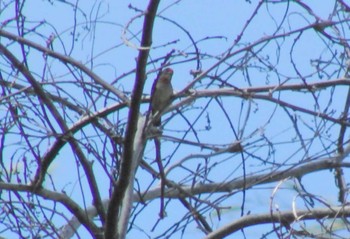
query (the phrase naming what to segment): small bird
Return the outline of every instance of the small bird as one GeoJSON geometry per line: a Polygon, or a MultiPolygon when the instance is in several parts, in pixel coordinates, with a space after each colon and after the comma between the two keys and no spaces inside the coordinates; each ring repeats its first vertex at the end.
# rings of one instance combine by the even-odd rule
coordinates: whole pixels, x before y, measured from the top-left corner
{"type": "MultiPolygon", "coordinates": [[[[173,88],[171,82],[171,81],[173,74],[173,70],[170,68],[166,68],[160,73],[158,78],[157,78],[153,84],[152,88],[151,97],[151,102],[152,116],[154,117],[157,112],[162,112],[170,102],[171,99],[173,95],[173,88]]],[[[161,119],[160,117],[155,121],[154,122],[154,126],[160,126],[161,124],[161,119]]]]}

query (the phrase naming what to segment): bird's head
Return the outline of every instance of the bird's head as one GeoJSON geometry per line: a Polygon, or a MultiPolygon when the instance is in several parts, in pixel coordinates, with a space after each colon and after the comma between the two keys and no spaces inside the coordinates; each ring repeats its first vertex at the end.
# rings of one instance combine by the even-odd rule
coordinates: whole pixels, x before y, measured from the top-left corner
{"type": "Polygon", "coordinates": [[[162,71],[161,76],[161,78],[166,79],[170,81],[172,77],[173,73],[173,70],[170,68],[166,68],[162,71]]]}

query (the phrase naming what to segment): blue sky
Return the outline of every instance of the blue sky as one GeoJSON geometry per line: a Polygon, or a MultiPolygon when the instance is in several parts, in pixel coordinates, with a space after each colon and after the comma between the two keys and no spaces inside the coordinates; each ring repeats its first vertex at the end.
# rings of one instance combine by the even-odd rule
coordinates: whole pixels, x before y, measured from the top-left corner
{"type": "MultiPolygon", "coordinates": [[[[134,69],[138,52],[135,48],[126,45],[122,38],[122,31],[129,23],[130,19],[140,13],[127,7],[130,3],[134,8],[145,9],[147,1],[124,1],[78,2],[81,11],[77,11],[75,16],[70,6],[57,1],[51,5],[44,1],[28,1],[24,11],[28,21],[27,27],[35,27],[42,21],[48,22],[37,28],[41,35],[29,34],[28,38],[44,45],[51,33],[59,37],[54,40],[53,49],[69,55],[86,64],[103,79],[108,82],[114,81],[117,77],[134,69]],[[71,28],[76,20],[77,28],[71,28]]],[[[257,3],[242,1],[188,1],[162,1],[159,8],[161,15],[178,23],[189,32],[195,41],[203,40],[198,44],[201,52],[218,58],[203,58],[201,62],[201,70],[208,69],[227,53],[229,46],[234,51],[272,34],[277,25],[282,24],[280,32],[301,27],[314,20],[304,12],[299,12],[299,8],[292,4],[287,9],[287,4],[270,4],[266,7],[262,7],[243,35],[238,45],[232,45],[249,17],[253,12],[257,3]],[[288,9],[287,15],[282,23],[283,15],[288,9]]],[[[282,108],[262,100],[247,101],[236,98],[228,99],[220,99],[224,107],[231,108],[229,117],[250,154],[261,157],[259,159],[246,155],[247,172],[255,171],[264,166],[264,161],[293,162],[307,158],[301,149],[301,144],[292,144],[298,140],[291,124],[291,119],[282,108]],[[276,145],[276,152],[271,153],[264,137],[272,140],[276,145]],[[261,148],[252,145],[256,141],[261,142],[261,148]],[[250,115],[245,128],[245,118],[250,115]]],[[[235,55],[227,61],[238,69],[234,71],[224,64],[212,71],[237,87],[261,86],[277,84],[287,79],[289,83],[301,83],[293,68],[290,58],[290,47],[296,40],[296,35],[272,42],[260,52],[259,57],[269,58],[274,70],[268,72],[262,71],[262,62],[253,56],[248,63],[240,62],[244,53],[235,55]],[[238,65],[243,67],[250,63],[250,83],[246,79],[246,72],[240,71],[238,65]],[[283,75],[280,79],[277,71],[283,75]]],[[[177,26],[169,21],[160,18],[156,19],[150,60],[163,56],[173,49],[178,56],[171,59],[172,67],[174,71],[173,85],[176,91],[183,89],[193,78],[189,71],[197,69],[196,61],[189,61],[194,51],[190,38],[177,26]]],[[[307,81],[318,81],[316,70],[309,62],[313,59],[319,59],[321,53],[325,60],[330,54],[322,39],[314,31],[308,31],[301,35],[293,50],[293,60],[302,74],[308,76],[307,81]]],[[[67,147],[60,154],[61,160],[54,163],[50,170],[58,188],[66,191],[76,200],[90,206],[91,199],[88,194],[82,194],[77,183],[77,171],[75,163],[70,160],[70,151],[67,147]]],[[[220,144],[227,144],[236,140],[234,133],[217,103],[211,103],[205,112],[210,115],[212,131],[203,130],[208,123],[204,116],[198,123],[198,136],[207,143],[220,144]]],[[[337,193],[332,172],[327,171],[302,178],[307,188],[317,195],[322,195],[332,203],[336,203],[337,193]],[[312,187],[315,183],[322,180],[322,187],[312,187]]],[[[230,180],[242,174],[241,164],[243,159],[236,155],[226,154],[212,159],[221,164],[210,173],[210,180],[230,180]]],[[[327,125],[330,131],[330,137],[310,143],[315,135],[311,128],[320,123],[302,114],[294,114],[304,135],[312,153],[321,151],[322,142],[330,143],[339,130],[338,126],[327,125]]],[[[247,192],[246,212],[268,212],[269,201],[275,183],[259,187],[247,192]]],[[[223,207],[233,207],[223,213],[222,220],[218,221],[214,211],[208,212],[213,225],[219,227],[240,216],[242,193],[237,193],[232,195],[222,203],[223,207]]],[[[335,89],[336,94],[329,91],[316,92],[323,96],[319,102],[323,111],[332,97],[332,105],[338,112],[342,110],[346,89],[335,89]]],[[[145,230],[150,229],[155,223],[159,209],[159,201],[155,199],[134,223],[144,226],[145,230]],[[145,219],[152,216],[152,220],[145,219]]],[[[286,181],[276,197],[276,205],[283,209],[290,209],[295,193],[291,181],[286,181]]],[[[313,99],[309,94],[289,92],[275,93],[284,100],[300,106],[312,107],[313,99]]],[[[139,45],[140,33],[143,18],[135,18],[130,24],[126,36],[132,45],[139,45]]],[[[165,126],[164,134],[181,137],[186,126],[180,116],[176,117],[165,126]]],[[[56,60],[49,60],[52,78],[58,81],[70,80],[68,70],[56,60]]],[[[167,208],[168,218],[160,222],[159,228],[169,226],[171,220],[182,217],[184,212],[177,201],[167,208]]],[[[321,4],[308,3],[319,16],[326,19],[332,11],[334,1],[328,1],[321,4]]],[[[192,106],[185,109],[185,115],[191,120],[195,119],[208,102],[208,99],[199,99],[192,106]]],[[[192,153],[202,154],[207,151],[184,146],[176,151],[170,164],[192,153]]],[[[135,75],[131,73],[114,84],[116,88],[128,91],[132,90],[135,75]]],[[[157,72],[151,72],[160,66],[161,61],[147,67],[149,72],[144,93],[148,94],[157,72]]],[[[41,73],[43,67],[41,53],[34,53],[30,70],[41,73]]],[[[163,155],[170,156],[175,147],[173,142],[163,141],[163,155]]],[[[139,169],[140,185],[145,186],[151,184],[152,179],[139,169]]],[[[170,175],[175,179],[183,178],[188,173],[186,168],[179,168],[170,175]]],[[[199,238],[204,235],[193,225],[185,237],[199,238]]],[[[154,156],[153,142],[149,142],[144,155],[151,161],[154,156]]],[[[124,110],[118,116],[110,115],[111,122],[124,121],[128,111],[124,110]]],[[[186,162],[186,167],[193,169],[203,163],[201,158],[186,162]]],[[[260,236],[261,230],[246,230],[247,239],[260,236]]],[[[79,90],[75,95],[81,104],[90,105],[79,90]]],[[[91,128],[87,127],[84,132],[91,135],[91,139],[101,144],[91,128]]],[[[10,9],[0,16],[0,23],[14,14],[10,9]]],[[[199,90],[203,90],[210,79],[205,79],[194,87],[199,90]]],[[[110,100],[105,102],[101,100],[95,103],[100,108],[113,104],[110,100]]],[[[129,239],[143,235],[140,229],[130,232],[129,239]]],[[[98,179],[101,186],[108,184],[107,177],[102,176],[98,179]]],[[[101,193],[106,198],[109,192],[108,188],[102,188],[101,193]]],[[[16,33],[15,24],[4,29],[16,33]]],[[[190,132],[186,139],[195,141],[195,135],[190,132]]],[[[96,166],[97,172],[103,175],[102,169],[96,166]]],[[[146,111],[149,106],[143,105],[142,112],[146,111]]],[[[73,93],[77,89],[68,89],[68,93],[73,93]]],[[[19,50],[15,46],[11,46],[15,52],[19,50]]],[[[81,229],[82,236],[86,233],[81,229]]]]}

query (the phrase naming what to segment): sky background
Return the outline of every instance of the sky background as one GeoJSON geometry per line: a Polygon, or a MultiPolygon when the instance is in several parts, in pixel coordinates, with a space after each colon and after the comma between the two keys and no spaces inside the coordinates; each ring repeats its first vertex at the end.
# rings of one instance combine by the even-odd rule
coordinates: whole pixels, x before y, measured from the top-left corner
{"type": "MultiPolygon", "coordinates": [[[[27,21],[26,28],[40,25],[37,35],[31,34],[25,37],[46,46],[46,39],[52,34],[58,37],[52,46],[54,50],[72,57],[83,63],[106,81],[114,84],[116,88],[130,92],[134,84],[136,59],[138,52],[133,45],[138,47],[143,20],[135,9],[144,10],[147,6],[146,1],[78,1],[78,10],[74,13],[68,1],[53,1],[51,5],[46,1],[27,1],[23,11],[27,21]],[[116,80],[124,73],[128,75],[120,80],[116,80]],[[125,36],[122,32],[128,26],[125,36]]],[[[186,29],[194,40],[199,41],[200,52],[217,58],[202,59],[200,67],[205,70],[215,64],[219,58],[227,54],[227,49],[231,47],[258,3],[242,1],[212,1],[208,0],[196,1],[161,1],[158,13],[168,19],[157,18],[154,29],[152,50],[150,54],[150,60],[163,56],[173,49],[180,55],[170,61],[174,70],[173,85],[175,91],[181,91],[193,78],[189,71],[198,69],[195,61],[182,62],[190,59],[194,50],[190,38],[179,27],[186,29]]],[[[273,160],[290,163],[307,158],[300,148],[300,144],[293,144],[296,138],[288,116],[283,109],[265,101],[248,102],[234,98],[221,101],[225,107],[235,109],[230,116],[241,139],[249,152],[259,156],[260,161],[248,156],[246,162],[247,172],[255,172],[259,166],[264,165],[264,160],[273,160]],[[263,138],[271,139],[278,150],[271,155],[263,138]],[[244,128],[244,119],[249,114],[253,115],[244,128]]],[[[251,82],[244,81],[244,73],[225,71],[228,66],[224,64],[217,69],[223,79],[229,79],[237,87],[261,86],[278,84],[279,80],[288,78],[288,83],[301,83],[290,62],[290,46],[297,40],[295,36],[271,43],[262,49],[259,56],[269,57],[275,70],[270,72],[264,72],[259,66],[259,60],[253,60],[248,63],[257,66],[249,71],[251,82]],[[280,79],[276,72],[282,74],[280,79]]],[[[261,9],[246,30],[239,44],[233,47],[233,51],[272,34],[283,18],[283,31],[301,27],[315,21],[294,4],[276,4],[272,2],[261,9]]],[[[312,66],[310,59],[320,59],[320,54],[326,58],[330,55],[322,39],[315,32],[309,31],[301,35],[293,49],[293,58],[299,70],[311,82],[321,80],[315,72],[316,68],[312,66]]],[[[89,207],[92,200],[89,194],[82,194],[80,188],[86,186],[86,182],[81,186],[77,183],[77,169],[75,163],[70,160],[70,149],[66,147],[60,153],[60,160],[55,161],[49,170],[56,182],[57,191],[64,190],[76,200],[89,207]]],[[[198,136],[206,142],[214,144],[227,144],[236,140],[235,135],[217,104],[210,104],[206,111],[210,113],[212,131],[199,131],[198,136]]],[[[337,204],[337,193],[332,172],[324,171],[303,177],[303,182],[309,192],[322,196],[329,204],[337,204]]],[[[247,191],[246,213],[267,213],[270,199],[276,183],[263,185],[247,191]]],[[[232,179],[242,174],[241,164],[243,159],[238,155],[225,154],[214,159],[221,163],[209,175],[217,181],[232,179]]],[[[220,221],[215,211],[207,212],[214,229],[240,217],[242,193],[234,193],[220,205],[229,208],[222,212],[220,221]]],[[[320,152],[326,154],[321,146],[323,142],[330,143],[339,132],[338,125],[329,126],[329,138],[311,142],[315,132],[307,129],[319,124],[306,117],[300,128],[308,139],[310,156],[320,152]]],[[[292,201],[296,201],[295,181],[291,179],[283,182],[274,199],[273,205],[281,210],[291,210],[292,201]]],[[[159,200],[155,200],[146,207],[135,221],[135,225],[142,225],[143,229],[150,230],[155,223],[154,215],[159,213],[159,200]]],[[[322,91],[319,103],[324,110],[331,98],[333,99],[332,106],[338,109],[337,116],[342,109],[347,89],[336,89],[335,92],[322,91]]],[[[288,92],[279,93],[281,98],[296,105],[309,106],[313,104],[313,98],[306,93],[288,92]]],[[[159,223],[158,229],[165,228],[170,225],[171,220],[182,218],[185,211],[178,202],[172,202],[167,209],[168,217],[159,223]]],[[[308,1],[307,3],[319,17],[327,19],[333,8],[335,1],[308,1]]],[[[57,81],[74,80],[69,78],[69,71],[57,60],[49,59],[50,75],[57,81]]],[[[186,126],[180,117],[176,117],[165,125],[164,135],[171,135],[180,137],[181,133],[173,131],[186,126]]],[[[148,96],[160,62],[147,66],[148,73],[144,93],[148,96]]],[[[42,72],[42,54],[34,51],[30,56],[30,69],[34,72],[42,72]]],[[[96,172],[101,174],[98,182],[102,187],[101,194],[104,199],[108,197],[108,179],[101,168],[96,165],[96,172]]],[[[194,152],[192,147],[183,146],[177,151],[173,162],[192,153],[206,153],[205,149],[194,152]]],[[[245,230],[246,238],[258,238],[268,225],[264,225],[253,230],[245,230]]],[[[153,180],[140,169],[138,173],[140,187],[146,187],[153,180]]],[[[7,9],[2,5],[3,9],[0,18],[0,23],[14,15],[14,7],[10,5],[7,9]]],[[[193,225],[183,238],[200,238],[204,235],[193,225]]],[[[174,142],[164,141],[162,145],[163,155],[169,155],[174,148],[174,142]]],[[[179,168],[169,175],[173,179],[182,179],[188,172],[183,168],[179,168]]],[[[150,140],[145,151],[145,157],[151,161],[154,157],[154,145],[150,140]]],[[[66,91],[76,96],[78,101],[88,103],[78,89],[72,88],[66,91]]],[[[141,229],[131,231],[127,238],[147,238],[141,229]]],[[[111,122],[126,121],[127,110],[117,116],[110,115],[111,122]]],[[[200,110],[192,109],[185,112],[187,117],[192,120],[198,117],[200,110]]],[[[203,159],[195,159],[185,163],[187,168],[195,168],[203,159]]],[[[242,53],[229,59],[234,66],[241,64],[242,53]]],[[[98,109],[113,104],[113,102],[100,100],[95,102],[98,109]]],[[[194,105],[199,109],[207,104],[208,99],[198,99],[194,105]]],[[[197,123],[198,129],[204,129],[207,123],[205,116],[197,123]]],[[[205,79],[194,87],[202,90],[209,79],[205,79]]],[[[95,141],[93,129],[86,127],[83,132],[92,135],[91,139],[95,141]]],[[[17,33],[15,24],[9,24],[5,30],[17,33]]],[[[141,108],[143,114],[147,111],[149,105],[144,104],[141,108]]],[[[85,238],[87,232],[80,228],[81,237],[85,238]]],[[[244,238],[238,232],[230,238],[244,238]]],[[[196,135],[189,133],[187,139],[194,140],[196,135]]],[[[18,53],[16,46],[10,45],[14,53],[18,53]]],[[[277,238],[272,233],[266,238],[277,238]]],[[[57,218],[57,223],[63,223],[63,219],[57,218]]],[[[42,147],[43,152],[51,141],[42,147]]],[[[330,80],[341,76],[332,75],[330,80]]],[[[214,195],[203,195],[204,199],[214,195]]],[[[0,38],[2,44],[8,41],[0,38]]],[[[147,231],[152,237],[157,235],[147,231]]],[[[15,151],[13,147],[9,154],[15,151]]],[[[58,207],[62,212],[66,210],[58,207]]]]}

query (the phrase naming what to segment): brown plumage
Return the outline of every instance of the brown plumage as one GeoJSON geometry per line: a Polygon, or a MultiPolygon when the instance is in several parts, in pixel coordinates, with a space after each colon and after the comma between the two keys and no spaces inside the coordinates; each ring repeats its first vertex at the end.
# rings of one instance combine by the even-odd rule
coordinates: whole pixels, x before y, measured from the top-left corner
{"type": "MultiPolygon", "coordinates": [[[[166,68],[160,73],[158,78],[154,83],[152,88],[151,99],[151,106],[152,112],[153,118],[157,112],[162,112],[170,103],[171,98],[173,95],[173,90],[171,82],[173,71],[171,68],[166,68]]],[[[155,126],[160,126],[161,124],[161,118],[159,117],[154,123],[155,126]]]]}

